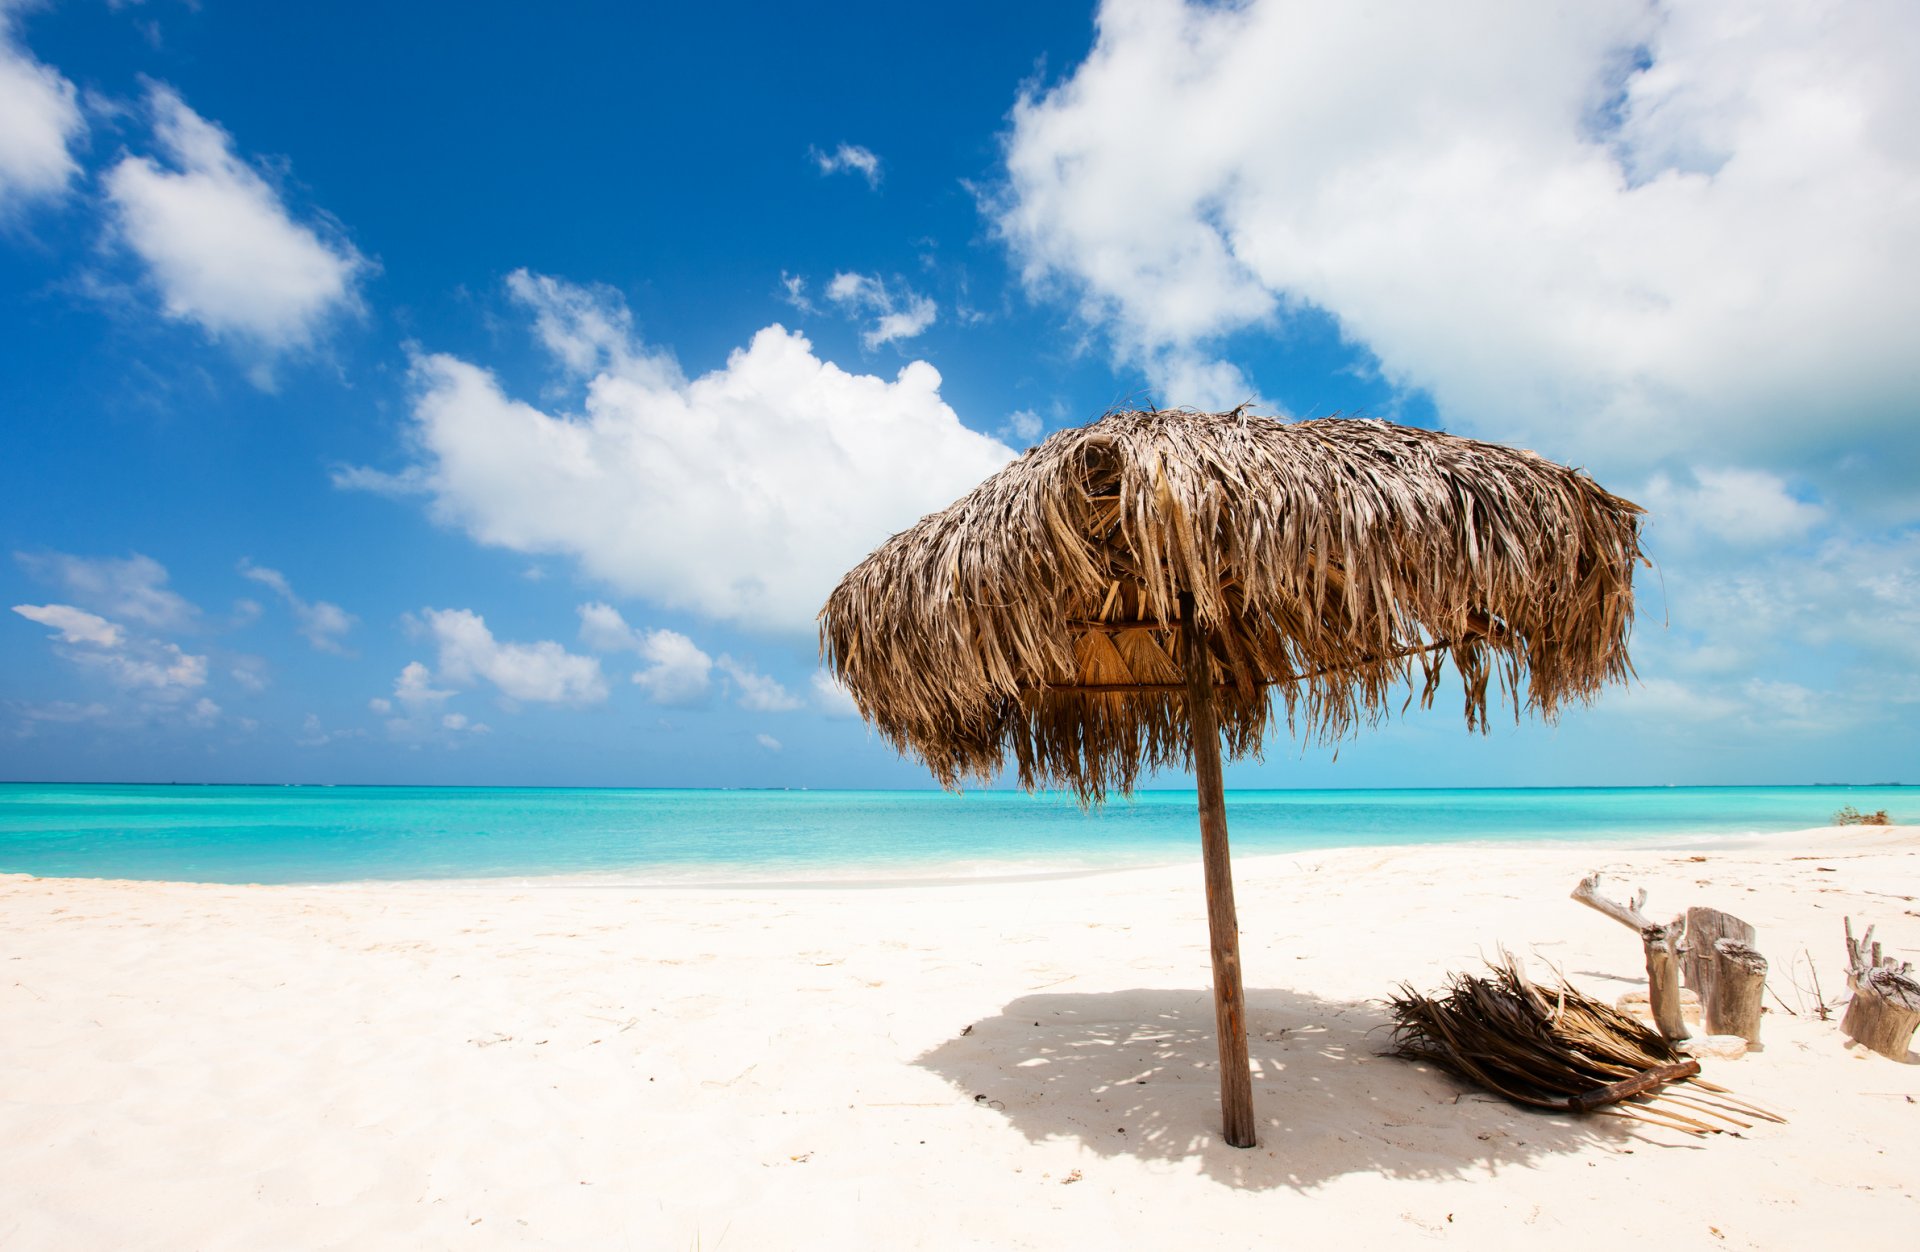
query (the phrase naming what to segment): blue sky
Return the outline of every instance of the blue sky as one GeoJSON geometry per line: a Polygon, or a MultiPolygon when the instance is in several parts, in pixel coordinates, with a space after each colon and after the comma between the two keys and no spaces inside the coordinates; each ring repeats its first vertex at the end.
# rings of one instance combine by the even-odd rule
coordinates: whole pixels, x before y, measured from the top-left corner
{"type": "Polygon", "coordinates": [[[0,2],[0,407],[9,453],[0,474],[0,776],[13,779],[818,786],[923,786],[817,677],[811,615],[841,569],[1041,436],[1128,400],[1224,407],[1249,398],[1285,417],[1357,412],[1519,443],[1578,466],[1653,510],[1634,652],[1642,680],[1562,720],[1468,736],[1448,698],[1332,749],[1286,746],[1228,772],[1238,786],[1914,781],[1920,702],[1920,352],[1919,14],[1894,4],[1699,3],[1373,5],[878,6],[258,6],[0,2]]]}

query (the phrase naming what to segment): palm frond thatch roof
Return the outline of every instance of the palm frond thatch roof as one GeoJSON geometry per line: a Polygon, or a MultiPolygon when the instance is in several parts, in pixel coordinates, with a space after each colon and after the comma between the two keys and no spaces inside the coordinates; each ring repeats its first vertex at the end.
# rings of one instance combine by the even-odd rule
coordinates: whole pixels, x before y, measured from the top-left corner
{"type": "Polygon", "coordinates": [[[1467,724],[1484,728],[1490,687],[1544,717],[1626,675],[1640,509],[1576,472],[1526,451],[1373,420],[1333,418],[1286,423],[1241,412],[1117,411],[1086,427],[1058,432],[948,507],[894,536],[844,577],[821,611],[822,653],[865,715],[894,746],[923,760],[943,786],[994,775],[1010,755],[1024,787],[1066,787],[1087,801],[1132,788],[1144,771],[1190,763],[1180,634],[1188,611],[1203,633],[1229,756],[1259,754],[1276,693],[1292,730],[1327,742],[1386,712],[1400,683],[1417,678],[1427,703],[1449,661],[1463,682],[1467,724]]]}

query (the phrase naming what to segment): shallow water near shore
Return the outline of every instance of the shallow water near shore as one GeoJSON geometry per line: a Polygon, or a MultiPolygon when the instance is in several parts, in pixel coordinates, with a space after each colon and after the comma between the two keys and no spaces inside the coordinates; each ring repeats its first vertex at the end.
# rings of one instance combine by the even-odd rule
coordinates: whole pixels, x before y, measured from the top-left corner
{"type": "MultiPolygon", "coordinates": [[[[1192,791],[1150,791],[1085,812],[1066,796],[997,791],[790,791],[0,784],[0,872],[52,876],[247,883],[618,875],[626,880],[673,883],[1007,876],[1160,863],[1189,857],[1196,841],[1192,791]]],[[[1920,821],[1913,787],[1825,786],[1670,788],[1280,790],[1228,792],[1229,823],[1236,852],[1266,854],[1348,846],[1737,836],[1824,825],[1839,808],[1886,809],[1896,821],[1920,821]]]]}

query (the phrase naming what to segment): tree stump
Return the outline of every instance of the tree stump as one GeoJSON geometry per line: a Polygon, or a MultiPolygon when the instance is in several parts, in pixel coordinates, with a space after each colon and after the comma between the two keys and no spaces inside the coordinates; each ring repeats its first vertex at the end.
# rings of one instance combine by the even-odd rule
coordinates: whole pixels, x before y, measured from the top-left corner
{"type": "Polygon", "coordinates": [[[1689,1035],[1680,1004],[1680,977],[1676,947],[1684,922],[1680,916],[1665,924],[1653,923],[1639,911],[1646,902],[1647,892],[1639,890],[1630,906],[1599,896],[1598,886],[1602,874],[1596,870],[1581,880],[1570,897],[1640,932],[1648,977],[1649,1001],[1656,1028],[1668,1040],[1684,1039],[1689,1035]]]}
{"type": "Polygon", "coordinates": [[[1757,942],[1757,932],[1752,925],[1730,914],[1712,908],[1692,907],[1685,914],[1685,936],[1681,948],[1681,968],[1684,985],[1697,993],[1705,1010],[1710,1013],[1714,998],[1714,981],[1721,964],[1714,947],[1720,939],[1731,939],[1750,948],[1757,942]]]}
{"type": "Polygon", "coordinates": [[[1872,940],[1874,928],[1870,925],[1856,942],[1849,917],[1844,920],[1849,966],[1847,980],[1853,995],[1841,1024],[1842,1032],[1868,1049],[1895,1060],[1905,1061],[1915,1029],[1920,1027],[1920,978],[1914,978],[1912,962],[1896,962],[1890,957],[1883,958],[1880,944],[1872,940]]]}
{"type": "Polygon", "coordinates": [[[1715,941],[1708,993],[1703,995],[1704,1026],[1709,1034],[1739,1036],[1751,1044],[1758,1044],[1768,963],[1762,955],[1738,939],[1722,937],[1715,941]]]}

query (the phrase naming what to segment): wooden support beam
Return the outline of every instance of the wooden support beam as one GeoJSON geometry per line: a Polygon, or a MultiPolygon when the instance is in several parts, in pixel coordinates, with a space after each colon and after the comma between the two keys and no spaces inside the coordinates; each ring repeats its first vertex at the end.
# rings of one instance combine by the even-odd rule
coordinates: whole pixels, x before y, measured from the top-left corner
{"type": "MultiPolygon", "coordinates": [[[[1021,688],[1024,693],[1117,694],[1142,693],[1182,693],[1188,690],[1187,682],[1176,683],[1066,683],[1035,685],[1021,688]]],[[[1363,659],[1354,665],[1322,667],[1300,673],[1260,679],[1256,685],[1261,688],[1347,671],[1359,665],[1399,659],[1454,646],[1452,640],[1441,640],[1363,659]]],[[[1238,690],[1238,685],[1230,682],[1214,685],[1220,688],[1238,690]]],[[[1127,629],[1143,628],[1142,624],[1120,624],[1127,629]]],[[[1168,629],[1178,629],[1178,623],[1173,623],[1168,629]]],[[[1103,628],[1113,624],[1098,623],[1103,628]]],[[[1163,629],[1155,624],[1151,629],[1163,629]]]]}
{"type": "MultiPolygon", "coordinates": [[[[1183,632],[1191,746],[1198,796],[1198,810],[1212,959],[1224,1138],[1233,1147],[1250,1148],[1257,1143],[1246,1035],[1244,995],[1225,809],[1219,732],[1208,653],[1198,630],[1183,632]]],[[[1193,601],[1182,595],[1182,616],[1193,621],[1193,601]]]]}

